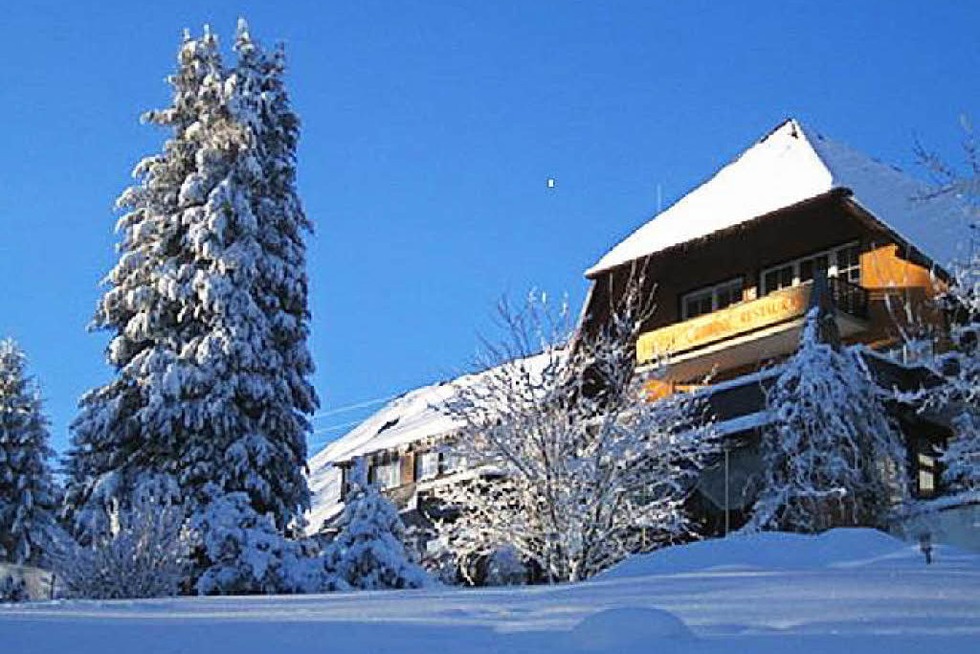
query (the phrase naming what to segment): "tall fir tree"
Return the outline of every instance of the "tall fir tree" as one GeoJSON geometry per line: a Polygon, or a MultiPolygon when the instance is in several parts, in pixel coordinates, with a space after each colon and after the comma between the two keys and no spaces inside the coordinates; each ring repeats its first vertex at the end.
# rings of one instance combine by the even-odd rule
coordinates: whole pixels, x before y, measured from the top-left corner
{"type": "Polygon", "coordinates": [[[297,123],[282,89],[282,66],[272,69],[269,58],[241,32],[251,47],[248,57],[238,45],[239,65],[231,71],[223,69],[215,37],[207,30],[202,39],[184,38],[177,75],[170,78],[175,90],[173,107],[147,115],[150,121],[174,130],[163,153],[138,166],[139,183],[122,195],[119,205],[129,210],[122,220],[121,256],[96,317],[96,326],[117,332],[109,349],[109,361],[117,368],[117,379],[84,397],[70,457],[72,503],[81,507],[82,526],[93,533],[106,528],[108,510],[148,486],[155,495],[178,495],[191,515],[200,511],[222,493],[245,492],[255,511],[269,515],[280,530],[299,522],[310,497],[303,474],[306,435],[317,400],[308,379],[313,367],[306,343],[308,332],[304,238],[311,226],[301,211],[293,180],[297,123]],[[278,151],[262,145],[276,129],[292,136],[278,151]],[[283,161],[293,167],[274,184],[269,173],[283,161]],[[274,246],[284,240],[292,246],[286,258],[274,246]],[[277,96],[267,88],[279,85],[277,112],[269,110],[277,96]],[[239,82],[247,74],[262,84],[254,87],[239,82]],[[284,293],[274,282],[290,286],[284,293]],[[276,123],[289,120],[287,129],[276,123]]]}
{"type": "Polygon", "coordinates": [[[26,375],[26,356],[11,339],[0,342],[0,559],[20,563],[38,563],[50,541],[55,524],[57,494],[48,462],[53,453],[49,447],[48,423],[42,412],[42,403],[39,392],[33,380],[26,375]]]}
{"type": "Polygon", "coordinates": [[[238,233],[226,232],[225,240],[234,244],[226,250],[233,258],[241,255],[251,259],[247,264],[229,266],[241,276],[228,290],[248,289],[247,297],[241,298],[248,311],[227,313],[224,317],[240,321],[228,327],[246,346],[232,353],[229,364],[236,371],[234,404],[242,421],[224,458],[229,465],[219,470],[218,485],[226,491],[248,491],[257,512],[271,512],[279,529],[289,526],[308,503],[309,495],[303,471],[311,415],[319,404],[309,378],[314,368],[307,344],[309,333],[305,237],[313,228],[303,211],[296,188],[296,151],[300,123],[291,109],[283,81],[284,57],[281,47],[268,55],[252,40],[244,21],[240,21],[235,46],[239,61],[225,83],[227,117],[239,139],[237,153],[222,182],[234,199],[234,214],[241,217],[238,233]]]}
{"type": "Polygon", "coordinates": [[[178,497],[180,468],[175,456],[185,445],[188,431],[201,428],[208,418],[197,403],[186,402],[188,387],[196,385],[199,398],[207,393],[187,345],[204,330],[196,304],[194,257],[188,247],[188,215],[192,209],[184,190],[218,103],[222,68],[216,37],[208,31],[198,40],[186,33],[178,53],[178,70],[167,79],[174,92],[170,108],[144,113],[143,121],[171,130],[162,153],[143,159],[132,172],[138,183],[125,191],[116,202],[123,213],[117,224],[119,261],[103,281],[107,288],[97,307],[91,328],[113,332],[106,356],[117,375],[107,384],[88,392],[80,401],[80,413],[72,425],[73,438],[67,459],[68,478],[65,512],[78,536],[85,540],[104,537],[110,529],[112,512],[129,504],[136,491],[178,497]]]}
{"type": "Polygon", "coordinates": [[[798,351],[787,363],[768,394],[768,408],[774,421],[763,433],[761,442],[762,468],[760,489],[747,530],[770,529],[815,532],[835,526],[852,525],[880,526],[894,504],[902,500],[907,492],[904,451],[898,431],[882,405],[881,396],[858,352],[839,346],[833,314],[814,306],[807,312],[798,351]]]}

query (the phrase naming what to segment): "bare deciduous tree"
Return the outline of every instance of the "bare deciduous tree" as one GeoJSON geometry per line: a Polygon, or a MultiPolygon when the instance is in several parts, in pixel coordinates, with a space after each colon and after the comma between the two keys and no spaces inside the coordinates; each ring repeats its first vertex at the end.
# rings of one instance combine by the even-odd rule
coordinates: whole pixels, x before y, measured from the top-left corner
{"type": "Polygon", "coordinates": [[[61,542],[52,548],[51,563],[63,593],[70,597],[96,599],[150,598],[176,595],[186,574],[187,562],[187,547],[184,531],[184,514],[180,506],[159,504],[149,499],[133,502],[131,507],[116,513],[111,533],[92,545],[78,545],[66,535],[61,542]]]}
{"type": "Polygon", "coordinates": [[[503,302],[500,312],[506,337],[500,344],[487,344],[482,373],[463,379],[443,410],[462,425],[448,450],[463,461],[464,479],[437,490],[444,506],[453,507],[452,518],[439,522],[439,528],[463,573],[472,581],[476,564],[502,548],[512,548],[550,582],[585,580],[633,552],[688,535],[689,525],[682,507],[704,458],[716,447],[701,399],[694,395],[676,394],[652,403],[635,371],[633,345],[649,308],[640,301],[642,283],[632,283],[604,325],[591,334],[576,330],[566,301],[555,311],[543,296],[532,295],[517,311],[503,302]]]}
{"type": "MultiPolygon", "coordinates": [[[[917,143],[916,152],[920,162],[931,175],[934,183],[933,196],[952,195],[959,201],[970,229],[963,229],[962,240],[971,244],[969,252],[958,261],[950,262],[953,279],[947,291],[937,299],[950,320],[951,349],[936,356],[932,364],[936,373],[944,378],[945,383],[925,392],[924,410],[939,410],[949,414],[955,434],[942,457],[944,479],[954,491],[980,492],[980,346],[980,252],[976,230],[980,220],[980,146],[970,121],[965,116],[962,120],[964,167],[952,165],[938,154],[917,143]]],[[[964,216],[949,216],[951,220],[963,221],[964,216]]]]}

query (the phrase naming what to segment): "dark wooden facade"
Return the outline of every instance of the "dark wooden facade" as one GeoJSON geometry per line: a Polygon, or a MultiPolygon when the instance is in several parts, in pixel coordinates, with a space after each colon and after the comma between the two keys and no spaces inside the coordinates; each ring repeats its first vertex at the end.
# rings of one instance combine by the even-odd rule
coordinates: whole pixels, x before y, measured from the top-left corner
{"type": "MultiPolygon", "coordinates": [[[[750,302],[764,296],[759,281],[764,270],[808,255],[855,242],[861,251],[861,278],[858,284],[867,294],[867,325],[845,342],[863,342],[879,348],[897,345],[902,334],[927,328],[941,333],[944,321],[928,301],[943,285],[948,275],[857,206],[842,189],[772,213],[694,241],[688,242],[594,275],[593,284],[584,314],[583,330],[591,334],[606,320],[630,281],[642,278],[642,294],[654,300],[655,308],[640,331],[650,332],[682,322],[681,298],[692,291],[738,277],[742,279],[742,302],[750,302]],[[917,324],[906,324],[904,307],[909,303],[917,324]]],[[[770,361],[764,359],[738,370],[715,370],[716,380],[737,376],[770,361]]]]}

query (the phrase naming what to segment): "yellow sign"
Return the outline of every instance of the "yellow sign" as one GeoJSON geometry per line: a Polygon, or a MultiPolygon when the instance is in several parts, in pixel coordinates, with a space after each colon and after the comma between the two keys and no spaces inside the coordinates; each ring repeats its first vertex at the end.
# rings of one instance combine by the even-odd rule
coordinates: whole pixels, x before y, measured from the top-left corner
{"type": "Polygon", "coordinates": [[[638,338],[636,350],[638,363],[645,363],[659,356],[675,355],[690,350],[786,321],[803,315],[809,302],[810,284],[784,289],[759,299],[739,304],[643,334],[638,338]]]}

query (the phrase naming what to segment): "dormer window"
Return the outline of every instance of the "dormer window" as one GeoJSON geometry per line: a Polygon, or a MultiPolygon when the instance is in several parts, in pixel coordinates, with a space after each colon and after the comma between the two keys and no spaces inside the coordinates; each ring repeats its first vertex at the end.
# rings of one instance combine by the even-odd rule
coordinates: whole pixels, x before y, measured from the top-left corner
{"type": "Polygon", "coordinates": [[[716,311],[741,301],[743,282],[741,276],[727,281],[687,293],[682,298],[681,303],[682,319],[686,320],[701,315],[716,311]]]}

